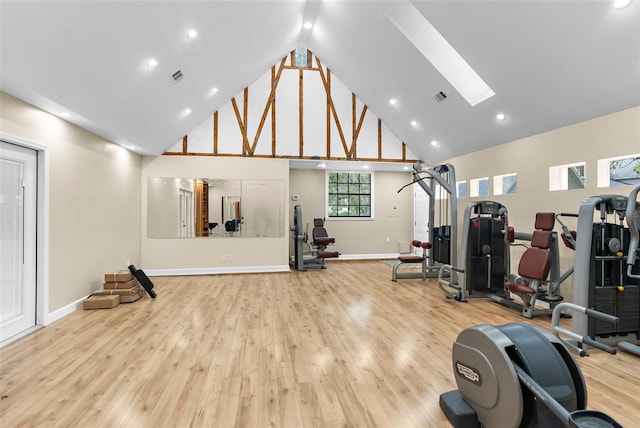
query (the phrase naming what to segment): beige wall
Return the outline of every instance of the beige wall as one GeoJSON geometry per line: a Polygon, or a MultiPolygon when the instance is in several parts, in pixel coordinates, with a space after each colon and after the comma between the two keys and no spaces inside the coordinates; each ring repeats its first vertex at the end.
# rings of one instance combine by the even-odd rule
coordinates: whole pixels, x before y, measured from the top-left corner
{"type": "MultiPolygon", "coordinates": [[[[400,193],[396,193],[398,189],[412,180],[411,173],[389,172],[374,172],[374,220],[327,220],[325,226],[330,236],[336,238],[336,245],[330,248],[346,256],[353,255],[382,255],[397,254],[399,250],[398,241],[410,242],[413,238],[413,201],[412,188],[408,187],[400,193]]],[[[290,195],[298,195],[298,201],[290,201],[290,218],[295,205],[302,205],[304,227],[309,224],[309,235],[313,227],[313,218],[325,217],[325,170],[290,170],[290,195]]]]}
{"type": "MultiPolygon", "coordinates": [[[[449,160],[456,169],[457,180],[462,181],[489,176],[492,187],[491,176],[517,172],[517,194],[459,199],[459,226],[461,231],[464,208],[470,201],[485,199],[495,200],[507,206],[509,213],[509,223],[519,231],[532,231],[536,212],[544,211],[577,213],[581,202],[590,196],[604,194],[628,195],[634,186],[624,186],[609,188],[596,188],[596,166],[599,159],[640,153],[640,107],[630,109],[526,138],[449,160]],[[549,191],[548,167],[586,161],[586,189],[561,191],[549,191]]],[[[574,263],[574,253],[561,245],[562,272],[574,263]]],[[[519,254],[516,249],[512,263],[512,271],[516,271],[519,254]]],[[[572,293],[571,279],[566,290],[561,293],[570,299],[572,293]]],[[[576,221],[568,217],[564,223],[575,230],[576,221]]]]}
{"type": "Polygon", "coordinates": [[[142,265],[148,270],[188,270],[212,268],[229,269],[256,266],[263,267],[288,266],[289,226],[289,216],[285,214],[285,232],[283,237],[275,238],[221,237],[173,238],[156,239],[147,237],[147,177],[273,180],[281,180],[286,184],[282,204],[285,209],[288,192],[289,173],[288,160],[255,158],[192,156],[160,156],[143,158],[141,179],[142,197],[141,221],[142,225],[142,265]]]}
{"type": "Polygon", "coordinates": [[[47,146],[50,161],[49,168],[49,294],[48,309],[50,313],[88,295],[101,287],[104,273],[126,268],[127,261],[138,264],[140,260],[140,183],[141,157],[125,149],[6,94],[0,92],[0,129],[4,133],[47,146]]]}

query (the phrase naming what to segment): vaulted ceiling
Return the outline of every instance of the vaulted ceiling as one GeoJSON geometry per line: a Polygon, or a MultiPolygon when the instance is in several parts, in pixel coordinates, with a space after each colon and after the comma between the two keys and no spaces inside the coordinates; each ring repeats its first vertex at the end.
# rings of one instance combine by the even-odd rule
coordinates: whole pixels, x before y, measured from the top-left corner
{"type": "MultiPolygon", "coordinates": [[[[140,153],[150,155],[162,153],[297,46],[309,48],[352,91],[424,162],[436,162],[599,116],[640,105],[640,1],[621,9],[613,8],[613,0],[575,1],[478,0],[470,1],[186,1],[0,1],[0,68],[1,90],[59,116],[67,112],[67,120],[140,153]],[[496,94],[472,106],[461,94],[452,76],[443,69],[432,42],[439,35],[496,94]],[[169,76],[180,68],[185,77],[176,85],[169,76]],[[441,91],[448,96],[440,103],[432,95],[441,91]],[[150,57],[158,60],[153,69],[145,64],[150,57]],[[197,31],[195,37],[187,38],[188,29],[197,31]],[[495,120],[498,113],[506,115],[504,121],[495,120]]],[[[454,66],[454,75],[462,68],[454,66]]]]}

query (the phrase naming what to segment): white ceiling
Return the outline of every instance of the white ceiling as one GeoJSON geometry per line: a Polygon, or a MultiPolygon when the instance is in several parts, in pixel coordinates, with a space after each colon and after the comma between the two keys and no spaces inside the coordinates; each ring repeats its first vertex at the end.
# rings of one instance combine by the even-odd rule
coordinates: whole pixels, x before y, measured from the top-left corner
{"type": "Polygon", "coordinates": [[[496,95],[472,107],[387,17],[408,6],[404,1],[70,1],[0,1],[0,67],[2,90],[54,114],[70,113],[68,120],[124,146],[134,145],[140,154],[161,154],[297,46],[308,47],[424,162],[432,163],[559,127],[640,105],[640,4],[637,0],[624,9],[613,9],[611,0],[577,1],[478,0],[474,1],[413,1],[416,11],[429,21],[493,90],[496,95]],[[185,79],[177,85],[168,77],[180,67],[185,79]],[[431,96],[441,90],[449,97],[439,104],[431,96]],[[150,56],[159,60],[153,71],[144,65],[150,56]],[[303,19],[315,21],[312,31],[302,29],[303,19]],[[197,38],[187,40],[186,30],[197,29],[197,38]],[[502,111],[507,119],[499,123],[494,116],[502,111]],[[395,108],[389,104],[390,97],[399,100],[395,108]],[[181,113],[188,107],[193,112],[185,118],[181,113]],[[416,129],[409,124],[411,119],[420,123],[416,129]],[[210,95],[211,87],[219,88],[218,94],[210,95]],[[431,140],[438,141],[439,147],[431,147],[431,140]]]}

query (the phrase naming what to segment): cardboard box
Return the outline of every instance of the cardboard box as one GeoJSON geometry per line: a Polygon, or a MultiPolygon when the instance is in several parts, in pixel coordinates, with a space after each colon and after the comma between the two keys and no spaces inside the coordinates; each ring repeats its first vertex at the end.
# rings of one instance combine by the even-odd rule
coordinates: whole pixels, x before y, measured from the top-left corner
{"type": "Polygon", "coordinates": [[[103,288],[106,289],[131,289],[138,285],[137,279],[133,278],[131,280],[123,282],[104,282],[103,284],[103,288]]]}
{"type": "Polygon", "coordinates": [[[116,295],[92,295],[83,301],[83,309],[87,310],[94,309],[108,309],[112,308],[116,306],[120,303],[120,296],[116,295]]]}
{"type": "Polygon", "coordinates": [[[130,281],[133,277],[132,273],[127,269],[112,273],[108,273],[104,275],[104,282],[116,283],[117,282],[125,282],[130,281]]]}
{"type": "Polygon", "coordinates": [[[136,301],[143,297],[146,291],[142,288],[140,288],[138,293],[127,295],[120,295],[120,303],[131,303],[136,301]]]}
{"type": "Polygon", "coordinates": [[[136,294],[143,293],[144,289],[136,282],[135,286],[129,289],[106,289],[97,291],[91,294],[93,295],[109,295],[128,296],[136,294]]]}

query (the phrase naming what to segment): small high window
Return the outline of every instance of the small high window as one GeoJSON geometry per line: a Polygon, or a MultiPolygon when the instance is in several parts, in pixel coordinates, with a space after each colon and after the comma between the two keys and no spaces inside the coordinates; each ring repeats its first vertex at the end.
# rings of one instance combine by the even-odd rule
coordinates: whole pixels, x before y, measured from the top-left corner
{"type": "Polygon", "coordinates": [[[457,197],[459,198],[463,198],[467,197],[467,183],[466,181],[456,182],[457,186],[457,197]]]}
{"type": "Polygon", "coordinates": [[[309,58],[308,49],[304,48],[297,47],[294,52],[294,64],[296,67],[305,68],[309,67],[309,58]]]}
{"type": "Polygon", "coordinates": [[[586,169],[585,162],[576,163],[550,167],[549,170],[549,190],[552,191],[563,190],[584,189],[586,185],[586,169]]]}
{"type": "Polygon", "coordinates": [[[513,173],[514,174],[507,174],[495,176],[493,181],[494,195],[500,195],[511,194],[516,193],[517,189],[517,174],[513,173]]]}
{"type": "Polygon", "coordinates": [[[637,154],[597,160],[597,171],[598,175],[597,182],[597,187],[609,187],[631,185],[636,185],[640,184],[640,153],[637,154]]]}
{"type": "Polygon", "coordinates": [[[489,180],[487,176],[482,178],[474,179],[470,180],[470,197],[489,196],[489,180]]]}

